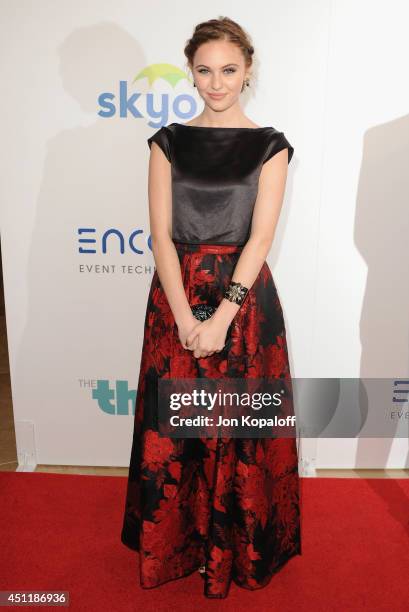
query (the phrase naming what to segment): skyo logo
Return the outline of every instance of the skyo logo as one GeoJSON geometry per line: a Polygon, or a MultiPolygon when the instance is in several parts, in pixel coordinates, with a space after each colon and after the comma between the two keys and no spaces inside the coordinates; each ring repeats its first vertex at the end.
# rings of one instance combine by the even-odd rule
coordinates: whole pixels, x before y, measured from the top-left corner
{"type": "MultiPolygon", "coordinates": [[[[197,110],[197,103],[194,97],[188,93],[182,93],[175,96],[164,93],[160,94],[159,110],[157,97],[152,93],[128,92],[128,81],[119,81],[119,89],[118,94],[107,92],[101,93],[98,98],[98,102],[101,108],[97,113],[104,118],[111,118],[118,114],[122,118],[127,118],[130,113],[136,119],[150,118],[157,123],[148,122],[151,127],[160,127],[168,122],[170,112],[180,119],[188,119],[195,115],[197,110]],[[135,102],[141,102],[142,109],[135,107],[135,102]]],[[[149,65],[136,75],[132,82],[134,84],[142,79],[148,79],[149,87],[153,86],[158,79],[164,79],[173,89],[181,81],[185,80],[191,82],[186,72],[171,64],[162,63],[149,65]]]]}

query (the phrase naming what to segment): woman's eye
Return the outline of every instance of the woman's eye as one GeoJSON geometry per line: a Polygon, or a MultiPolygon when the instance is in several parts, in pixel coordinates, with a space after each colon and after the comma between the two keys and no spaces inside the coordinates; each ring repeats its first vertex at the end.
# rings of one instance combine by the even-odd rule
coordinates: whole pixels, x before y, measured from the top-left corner
{"type": "MultiPolygon", "coordinates": [[[[229,74],[237,72],[236,71],[236,70],[232,68],[228,68],[224,70],[224,72],[228,72],[229,74]]],[[[207,69],[199,69],[198,73],[203,74],[209,72],[207,69]]]]}

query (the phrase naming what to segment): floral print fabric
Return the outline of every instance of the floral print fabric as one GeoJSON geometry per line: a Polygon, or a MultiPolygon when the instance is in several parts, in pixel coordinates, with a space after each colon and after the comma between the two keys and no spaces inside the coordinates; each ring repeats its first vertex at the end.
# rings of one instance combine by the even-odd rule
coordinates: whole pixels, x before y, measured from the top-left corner
{"type": "MultiPolygon", "coordinates": [[[[144,588],[152,588],[189,574],[205,564],[204,595],[209,598],[226,598],[232,581],[241,587],[252,590],[266,586],[277,571],[294,555],[301,554],[300,491],[296,438],[241,439],[237,438],[167,438],[159,436],[157,424],[157,384],[160,377],[168,378],[279,377],[291,382],[283,312],[269,266],[266,261],[233,320],[231,337],[225,351],[206,358],[195,358],[192,351],[182,348],[173,315],[156,271],[152,279],[146,311],[139,378],[136,399],[133,437],[121,540],[127,547],[139,552],[140,585],[144,588]]],[[[208,303],[217,306],[231,279],[242,248],[234,245],[186,244],[175,242],[180,264],[183,283],[189,304],[208,303]]]]}

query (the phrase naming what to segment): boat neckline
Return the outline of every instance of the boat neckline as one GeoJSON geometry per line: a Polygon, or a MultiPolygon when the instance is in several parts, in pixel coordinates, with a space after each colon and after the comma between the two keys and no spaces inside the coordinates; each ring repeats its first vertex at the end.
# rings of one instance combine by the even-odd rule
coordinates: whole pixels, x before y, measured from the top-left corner
{"type": "Polygon", "coordinates": [[[224,130],[241,130],[256,131],[268,129],[271,129],[271,126],[267,126],[255,128],[247,127],[238,127],[216,126],[196,126],[173,122],[171,125],[175,125],[187,128],[203,129],[224,130]]]}

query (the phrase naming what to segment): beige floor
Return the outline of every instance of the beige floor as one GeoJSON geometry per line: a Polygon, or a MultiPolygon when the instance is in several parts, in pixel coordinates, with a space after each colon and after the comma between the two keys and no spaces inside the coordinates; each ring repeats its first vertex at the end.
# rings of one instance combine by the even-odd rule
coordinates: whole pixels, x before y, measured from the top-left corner
{"type": "MultiPolygon", "coordinates": [[[[15,471],[18,466],[17,459],[11,392],[6,329],[2,285],[0,280],[0,471],[15,471]]],[[[35,471],[39,472],[118,476],[127,476],[128,468],[81,466],[70,466],[38,465],[35,471]]],[[[317,470],[317,475],[323,477],[350,478],[409,478],[409,470],[317,470]]]]}

